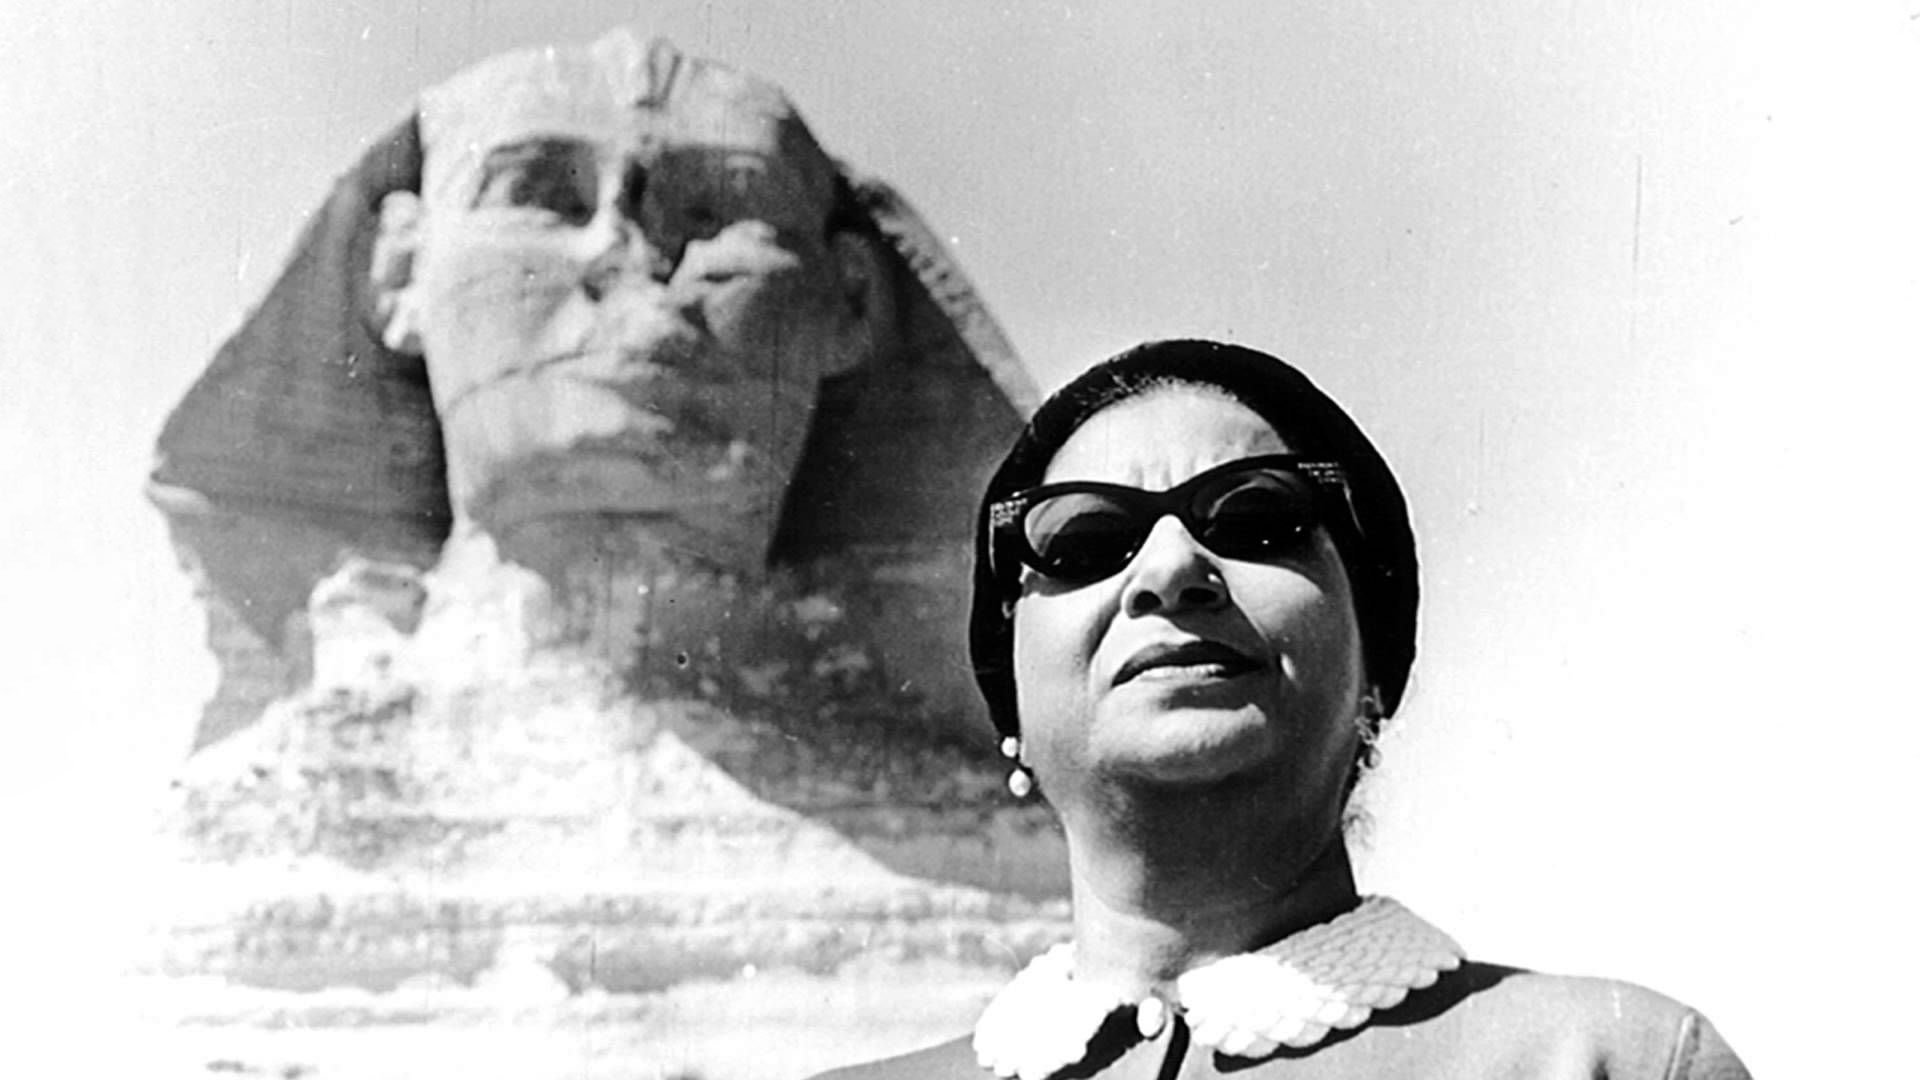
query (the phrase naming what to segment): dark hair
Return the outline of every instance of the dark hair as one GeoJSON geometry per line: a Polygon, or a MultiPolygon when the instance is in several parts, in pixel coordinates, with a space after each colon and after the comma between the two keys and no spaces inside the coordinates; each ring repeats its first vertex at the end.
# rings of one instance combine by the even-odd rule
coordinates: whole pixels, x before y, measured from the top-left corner
{"type": "Polygon", "coordinates": [[[1189,385],[1218,389],[1253,411],[1273,427],[1295,453],[1334,460],[1344,467],[1359,531],[1334,530],[1351,585],[1369,677],[1378,685],[1386,716],[1398,709],[1414,655],[1418,592],[1416,550],[1404,499],[1389,466],[1351,418],[1299,371],[1275,357],[1243,347],[1201,340],[1172,340],[1141,344],[1082,373],[1041,404],[988,484],[976,525],[970,648],[975,675],[996,728],[1005,736],[1019,733],[1012,655],[1012,605],[1018,587],[990,567],[989,505],[1039,483],[1056,452],[1086,420],[1111,405],[1159,387],[1189,385]]]}

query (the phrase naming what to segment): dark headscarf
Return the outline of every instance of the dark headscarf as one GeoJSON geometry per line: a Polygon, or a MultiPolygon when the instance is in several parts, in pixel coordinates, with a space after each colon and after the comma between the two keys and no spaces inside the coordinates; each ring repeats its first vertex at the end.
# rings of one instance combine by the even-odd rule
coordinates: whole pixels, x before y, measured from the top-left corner
{"type": "Polygon", "coordinates": [[[991,566],[988,506],[1040,482],[1057,451],[1086,420],[1113,404],[1169,383],[1212,387],[1224,392],[1266,420],[1295,453],[1332,460],[1344,466],[1360,534],[1333,529],[1351,584],[1369,678],[1379,686],[1384,714],[1391,715],[1400,703],[1414,654],[1418,591],[1416,550],[1402,493],[1387,463],[1350,417],[1303,374],[1277,358],[1247,348],[1202,340],[1171,340],[1139,345],[1082,373],[1040,406],[987,486],[976,524],[974,583],[970,623],[971,662],[994,724],[1004,736],[1019,734],[1013,662],[1012,600],[1018,596],[1017,569],[997,577],[991,566]]]}

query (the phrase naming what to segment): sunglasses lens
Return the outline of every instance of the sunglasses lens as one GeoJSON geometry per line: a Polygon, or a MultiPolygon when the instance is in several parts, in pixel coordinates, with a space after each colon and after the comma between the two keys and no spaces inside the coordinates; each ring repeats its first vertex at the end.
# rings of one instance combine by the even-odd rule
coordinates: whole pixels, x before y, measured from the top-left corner
{"type": "Polygon", "coordinates": [[[1035,503],[1025,515],[1023,526],[1026,543],[1037,559],[1037,570],[1066,582],[1091,582],[1111,575],[1122,569],[1137,550],[1144,534],[1137,517],[1116,500],[1099,493],[1058,494],[1035,503]]]}
{"type": "Polygon", "coordinates": [[[1251,560],[1270,558],[1294,546],[1312,530],[1317,519],[1313,491],[1297,475],[1277,470],[1262,470],[1233,477],[1220,489],[1203,494],[1195,513],[1202,526],[1197,539],[1210,550],[1224,557],[1251,560]]]}

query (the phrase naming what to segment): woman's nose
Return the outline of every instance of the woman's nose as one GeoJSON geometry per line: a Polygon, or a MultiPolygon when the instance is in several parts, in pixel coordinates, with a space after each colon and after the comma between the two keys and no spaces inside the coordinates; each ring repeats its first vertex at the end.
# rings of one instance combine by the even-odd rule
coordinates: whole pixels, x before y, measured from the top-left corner
{"type": "Polygon", "coordinates": [[[1170,515],[1158,519],[1130,566],[1122,597],[1123,610],[1131,616],[1213,608],[1225,604],[1229,596],[1212,555],[1195,539],[1179,519],[1170,515]]]}

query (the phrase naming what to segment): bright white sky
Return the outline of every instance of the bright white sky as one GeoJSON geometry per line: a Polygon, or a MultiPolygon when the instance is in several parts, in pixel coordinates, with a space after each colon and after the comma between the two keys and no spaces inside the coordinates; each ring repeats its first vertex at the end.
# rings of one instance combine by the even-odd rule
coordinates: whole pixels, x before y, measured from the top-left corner
{"type": "Polygon", "coordinates": [[[125,908],[113,869],[146,801],[180,755],[213,675],[196,610],[139,488],[162,416],[273,274],[328,181],[428,83],[504,46],[588,38],[628,21],[781,82],[831,151],[903,189],[951,244],[1045,385],[1145,336],[1227,336],[1288,355],[1348,404],[1395,462],[1411,495],[1426,564],[1423,654],[1379,790],[1363,886],[1398,894],[1487,959],[1640,980],[1705,1008],[1764,1076],[1864,1071],[1880,1051],[1832,1036],[1904,1014],[1886,995],[1915,961],[1906,875],[1919,744],[1907,688],[1916,599],[1910,437],[1920,303],[1920,8],[1868,2],[1800,18],[1756,2],[1585,0],[1499,5],[1461,0],[1212,4],[588,3],[470,0],[466,3],[121,2],[10,6],[0,18],[0,238],[0,482],[0,594],[11,749],[0,769],[19,874],[10,932],[44,943],[125,908]]]}

